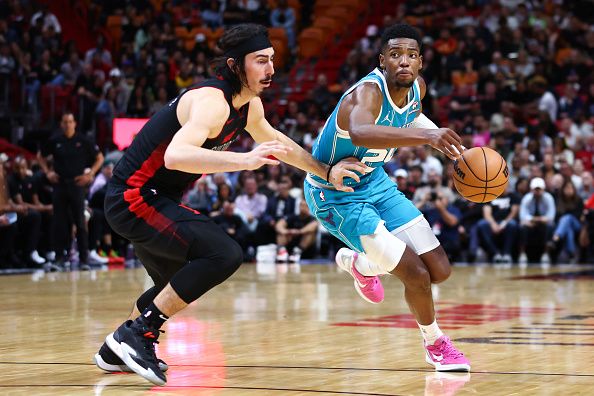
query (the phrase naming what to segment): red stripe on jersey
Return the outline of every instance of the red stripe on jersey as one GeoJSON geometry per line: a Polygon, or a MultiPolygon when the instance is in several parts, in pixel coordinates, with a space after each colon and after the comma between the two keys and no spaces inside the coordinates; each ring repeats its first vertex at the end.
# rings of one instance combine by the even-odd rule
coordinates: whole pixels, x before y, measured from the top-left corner
{"type": "Polygon", "coordinates": [[[158,169],[164,165],[164,154],[169,143],[161,143],[151,154],[148,159],[144,161],[141,167],[127,180],[127,184],[131,187],[139,188],[143,186],[150,178],[154,176],[158,169]]]}
{"type": "Polygon", "coordinates": [[[222,143],[227,143],[235,134],[237,130],[237,128],[223,138],[222,143]]]}
{"type": "Polygon", "coordinates": [[[200,212],[183,204],[179,204],[179,206],[192,212],[197,215],[201,213],[200,212]]]}
{"type": "Polygon", "coordinates": [[[140,192],[140,188],[135,188],[133,189],[129,189],[124,192],[124,199],[129,205],[129,210],[139,218],[145,221],[150,226],[159,232],[169,234],[186,245],[189,243],[175,232],[175,228],[170,226],[174,225],[174,221],[168,218],[151,206],[146,203],[140,192]]]}

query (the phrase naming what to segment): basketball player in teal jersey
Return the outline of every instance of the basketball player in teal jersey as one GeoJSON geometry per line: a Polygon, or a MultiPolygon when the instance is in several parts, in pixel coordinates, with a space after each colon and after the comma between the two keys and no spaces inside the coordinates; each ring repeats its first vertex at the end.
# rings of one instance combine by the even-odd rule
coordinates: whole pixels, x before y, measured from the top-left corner
{"type": "Polygon", "coordinates": [[[440,283],[449,277],[451,270],[448,258],[421,212],[397,188],[396,184],[390,180],[382,166],[391,158],[398,147],[428,144],[454,159],[463,151],[460,137],[450,129],[438,127],[422,114],[421,101],[425,94],[425,82],[417,75],[422,67],[421,40],[419,33],[409,25],[399,24],[388,28],[381,37],[380,66],[347,90],[329,118],[313,147],[313,156],[320,161],[331,165],[347,157],[356,157],[373,170],[360,177],[360,181],[348,180],[345,184],[354,188],[355,192],[347,194],[337,190],[319,176],[308,174],[304,188],[305,198],[311,211],[327,230],[346,244],[349,248],[340,249],[336,256],[337,265],[354,277],[355,288],[362,298],[375,304],[383,301],[384,291],[378,276],[389,273],[398,277],[405,285],[405,298],[422,332],[427,361],[439,371],[470,371],[469,361],[452,344],[449,338],[443,334],[436,323],[431,283],[440,283]]]}

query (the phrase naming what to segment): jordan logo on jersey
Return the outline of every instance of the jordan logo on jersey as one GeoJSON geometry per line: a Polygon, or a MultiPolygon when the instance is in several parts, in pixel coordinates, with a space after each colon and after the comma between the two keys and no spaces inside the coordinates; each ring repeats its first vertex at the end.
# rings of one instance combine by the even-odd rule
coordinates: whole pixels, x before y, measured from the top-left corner
{"type": "Polygon", "coordinates": [[[395,113],[393,110],[388,112],[382,121],[383,122],[387,121],[391,124],[392,124],[395,114],[395,113]]]}

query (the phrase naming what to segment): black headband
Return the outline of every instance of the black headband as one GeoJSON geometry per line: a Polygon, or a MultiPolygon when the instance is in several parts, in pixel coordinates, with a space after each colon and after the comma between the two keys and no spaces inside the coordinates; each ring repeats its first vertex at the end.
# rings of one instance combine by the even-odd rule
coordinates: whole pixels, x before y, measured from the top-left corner
{"type": "Polygon", "coordinates": [[[264,34],[259,34],[230,49],[224,53],[224,56],[231,58],[239,58],[249,53],[272,47],[272,45],[268,37],[264,34]]]}

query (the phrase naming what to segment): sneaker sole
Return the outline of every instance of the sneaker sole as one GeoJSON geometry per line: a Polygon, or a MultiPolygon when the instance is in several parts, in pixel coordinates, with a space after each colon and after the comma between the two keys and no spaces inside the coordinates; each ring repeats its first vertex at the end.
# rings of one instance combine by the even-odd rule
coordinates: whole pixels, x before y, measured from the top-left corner
{"type": "Polygon", "coordinates": [[[375,302],[366,297],[360,289],[358,285],[358,283],[355,277],[349,270],[345,270],[341,265],[338,258],[338,253],[335,258],[335,262],[339,268],[346,272],[353,277],[354,281],[354,287],[357,292],[362,299],[372,304],[378,304],[382,302],[384,300],[376,302],[375,302]]]}
{"type": "Polygon", "coordinates": [[[166,384],[166,382],[160,378],[150,369],[143,368],[130,357],[130,351],[135,352],[131,347],[124,343],[120,343],[115,340],[112,333],[106,337],[105,341],[110,349],[134,372],[144,378],[156,385],[162,386],[166,384]]]}
{"type": "Polygon", "coordinates": [[[470,365],[466,364],[455,364],[443,365],[437,362],[433,362],[426,354],[425,358],[426,362],[431,365],[435,367],[436,371],[443,372],[449,372],[453,371],[460,372],[470,372],[470,365]]]}
{"type": "MultiPolygon", "coordinates": [[[[101,369],[105,371],[112,372],[134,372],[128,366],[124,365],[115,365],[106,363],[99,353],[96,353],[93,360],[97,366],[101,369]]],[[[117,351],[112,348],[108,343],[108,345],[113,352],[121,359],[121,350],[120,345],[114,338],[113,341],[116,346],[117,351]]],[[[168,371],[169,367],[165,362],[159,359],[158,365],[162,372],[168,371]]],[[[111,333],[107,336],[113,338],[113,333],[111,333]]],[[[106,341],[107,343],[107,337],[106,341]]]]}
{"type": "Polygon", "coordinates": [[[99,353],[95,353],[93,360],[96,366],[100,369],[107,372],[132,372],[132,371],[128,366],[124,365],[115,365],[105,362],[99,353]]]}

